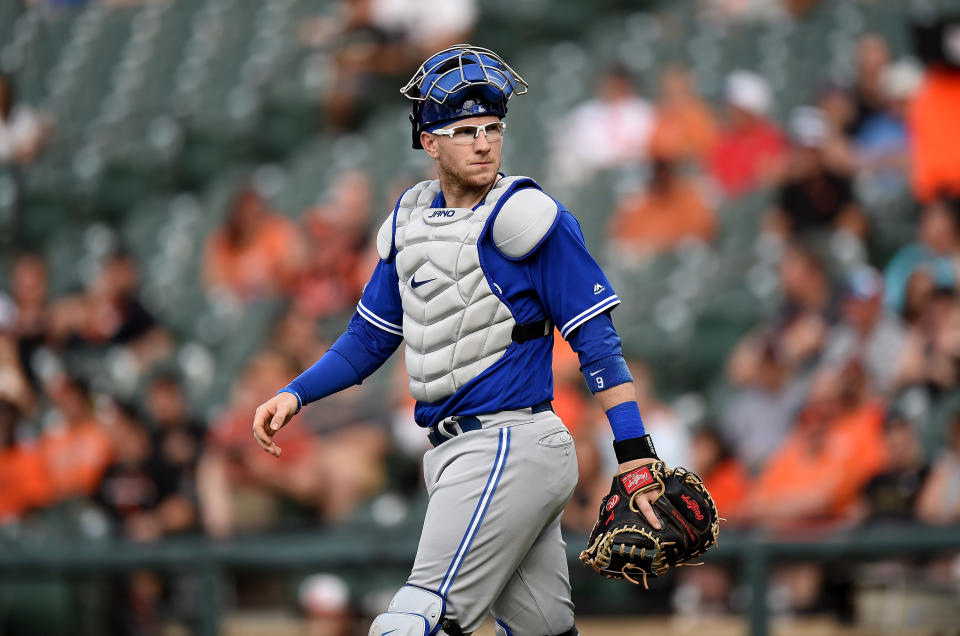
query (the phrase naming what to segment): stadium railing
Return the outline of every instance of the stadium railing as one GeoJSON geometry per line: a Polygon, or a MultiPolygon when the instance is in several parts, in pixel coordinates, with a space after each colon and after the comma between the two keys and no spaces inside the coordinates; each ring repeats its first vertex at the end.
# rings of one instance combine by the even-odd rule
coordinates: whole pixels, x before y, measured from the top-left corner
{"type": "MultiPolygon", "coordinates": [[[[353,528],[275,537],[265,536],[219,541],[199,537],[167,540],[147,545],[124,542],[63,543],[19,549],[0,548],[0,577],[10,580],[19,577],[57,576],[91,572],[128,571],[145,568],[198,573],[201,583],[197,604],[197,633],[207,636],[218,634],[222,609],[220,605],[224,575],[232,569],[256,569],[262,571],[301,571],[308,567],[325,568],[347,567],[355,571],[390,567],[405,568],[411,564],[417,548],[416,532],[402,533],[391,541],[376,540],[373,527],[368,542],[353,528]]],[[[772,566],[785,562],[819,563],[918,558],[960,551],[960,532],[957,527],[908,526],[859,528],[838,534],[780,537],[764,533],[728,531],[705,561],[736,563],[753,599],[766,599],[772,566]]],[[[751,602],[748,615],[750,636],[763,636],[770,633],[771,613],[767,602],[751,602]]],[[[581,568],[577,558],[583,538],[569,535],[567,547],[571,568],[581,568]]]]}

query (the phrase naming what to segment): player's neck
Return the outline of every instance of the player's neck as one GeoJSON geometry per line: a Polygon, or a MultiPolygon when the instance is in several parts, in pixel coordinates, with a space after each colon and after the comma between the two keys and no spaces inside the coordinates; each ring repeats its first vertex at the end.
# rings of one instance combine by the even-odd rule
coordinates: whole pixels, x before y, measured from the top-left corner
{"type": "Polygon", "coordinates": [[[482,201],[499,178],[499,174],[491,183],[476,187],[470,186],[456,180],[445,175],[440,174],[440,185],[444,196],[445,206],[455,208],[472,208],[482,201]]]}

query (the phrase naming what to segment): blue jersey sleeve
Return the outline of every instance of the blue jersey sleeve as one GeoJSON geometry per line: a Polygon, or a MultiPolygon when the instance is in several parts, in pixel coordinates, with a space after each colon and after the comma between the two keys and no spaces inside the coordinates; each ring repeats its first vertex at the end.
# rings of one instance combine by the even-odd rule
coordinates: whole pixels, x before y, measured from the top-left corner
{"type": "Polygon", "coordinates": [[[376,267],[371,279],[365,287],[361,299],[358,304],[357,311],[360,316],[377,328],[392,334],[402,337],[402,321],[403,315],[395,259],[388,262],[381,260],[376,267]]]}
{"type": "Polygon", "coordinates": [[[531,273],[532,282],[548,314],[557,326],[563,338],[568,339],[575,330],[592,318],[609,311],[620,302],[605,274],[587,250],[579,224],[569,212],[562,211],[558,223],[541,246],[532,256],[531,273]]]}

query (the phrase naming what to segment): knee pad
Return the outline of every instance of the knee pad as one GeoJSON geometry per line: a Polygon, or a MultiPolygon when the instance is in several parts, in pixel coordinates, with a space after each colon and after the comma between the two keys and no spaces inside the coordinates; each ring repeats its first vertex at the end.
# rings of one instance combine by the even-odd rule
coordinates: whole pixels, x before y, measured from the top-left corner
{"type": "Polygon", "coordinates": [[[371,625],[368,636],[428,636],[437,635],[440,629],[445,607],[445,599],[439,595],[423,588],[406,585],[394,595],[385,613],[378,615],[371,625]]]}
{"type": "MultiPolygon", "coordinates": [[[[495,625],[495,636],[515,636],[508,626],[500,620],[496,618],[495,625]]],[[[570,630],[566,631],[561,634],[557,634],[556,636],[579,636],[579,632],[574,625],[570,630]]]]}

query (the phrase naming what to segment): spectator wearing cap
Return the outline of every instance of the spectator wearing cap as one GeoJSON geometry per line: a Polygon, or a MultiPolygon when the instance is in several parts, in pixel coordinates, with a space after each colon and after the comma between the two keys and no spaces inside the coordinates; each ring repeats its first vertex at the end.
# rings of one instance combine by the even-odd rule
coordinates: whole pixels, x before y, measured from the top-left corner
{"type": "Polygon", "coordinates": [[[568,184],[585,183],[597,171],[630,165],[645,159],[654,124],[654,110],[650,102],[641,95],[636,82],[625,68],[618,64],[608,68],[599,79],[595,97],[580,104],[571,112],[563,126],[564,134],[555,136],[554,147],[551,156],[551,172],[556,181],[568,184]]]}
{"type": "Polygon", "coordinates": [[[326,573],[318,573],[307,577],[299,586],[298,597],[301,609],[306,616],[306,636],[349,636],[356,633],[356,617],[351,604],[351,597],[349,588],[342,578],[334,574],[326,573]]]}
{"type": "Polygon", "coordinates": [[[780,129],[768,116],[772,103],[772,97],[769,85],[760,75],[739,69],[728,76],[725,83],[726,123],[720,134],[719,140],[710,158],[710,171],[727,196],[736,197],[757,188],[772,184],[782,173],[786,144],[780,129]]]}
{"type": "Polygon", "coordinates": [[[820,108],[803,107],[795,110],[791,118],[792,147],[788,157],[786,178],[777,191],[775,206],[768,216],[767,228],[776,234],[787,237],[825,231],[844,230],[861,237],[866,234],[866,218],[855,199],[851,177],[830,166],[825,156],[825,145],[829,139],[830,129],[820,108]]]}
{"type": "Polygon", "coordinates": [[[883,279],[878,271],[867,265],[862,265],[847,276],[842,303],[842,320],[829,331],[821,360],[822,365],[841,367],[858,359],[864,365],[871,389],[879,393],[886,393],[893,389],[898,361],[904,346],[906,334],[903,324],[898,317],[886,310],[883,304],[883,279]]]}

